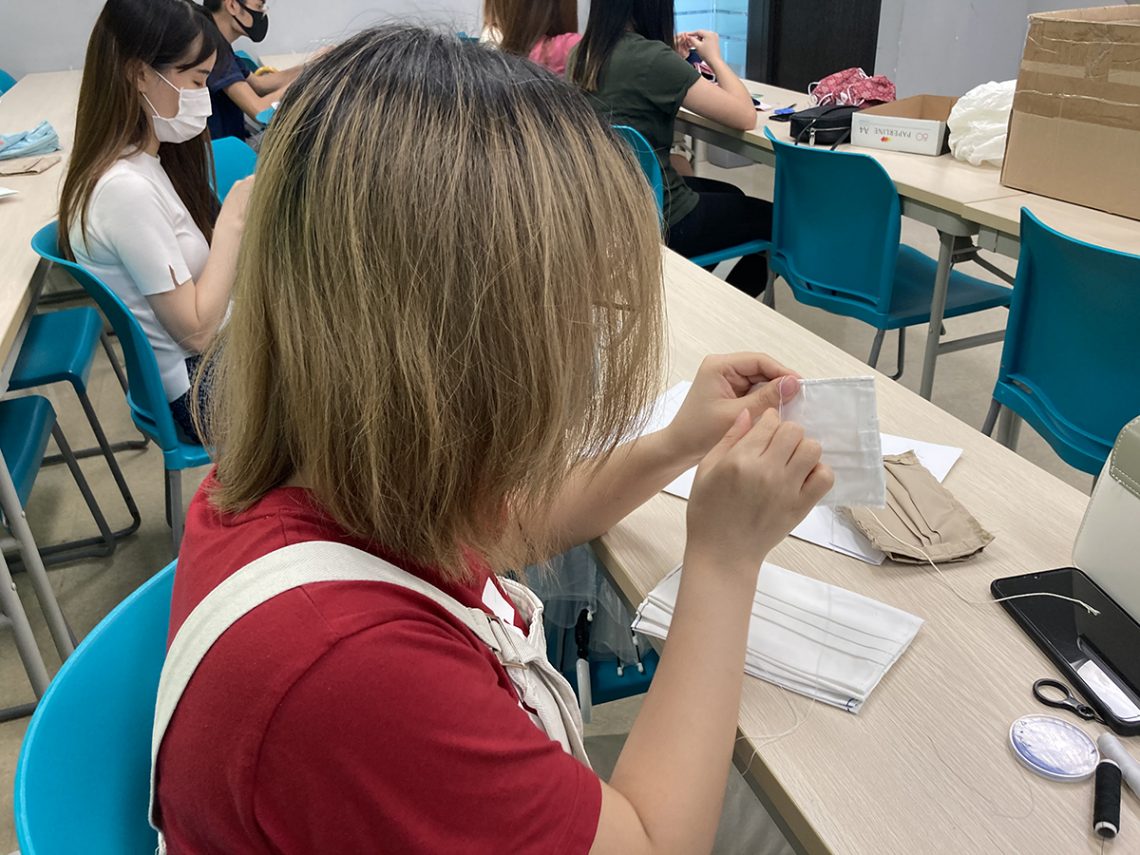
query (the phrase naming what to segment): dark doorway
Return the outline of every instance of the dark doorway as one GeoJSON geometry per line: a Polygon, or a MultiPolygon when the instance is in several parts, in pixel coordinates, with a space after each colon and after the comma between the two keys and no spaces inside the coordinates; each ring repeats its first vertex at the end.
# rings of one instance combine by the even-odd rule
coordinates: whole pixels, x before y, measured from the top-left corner
{"type": "Polygon", "coordinates": [[[805,91],[809,84],[833,72],[854,66],[861,67],[870,74],[874,73],[880,16],[881,0],[750,0],[747,76],[751,79],[798,91],[805,91]]]}

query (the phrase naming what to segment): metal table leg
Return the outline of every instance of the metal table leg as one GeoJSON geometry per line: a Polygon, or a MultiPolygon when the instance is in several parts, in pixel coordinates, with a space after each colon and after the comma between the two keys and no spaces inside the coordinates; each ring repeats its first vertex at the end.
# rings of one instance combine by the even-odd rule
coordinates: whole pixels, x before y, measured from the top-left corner
{"type": "Polygon", "coordinates": [[[28,619],[18,595],[7,564],[0,554],[0,609],[11,624],[14,632],[16,646],[37,699],[42,696],[50,682],[45,664],[41,656],[28,619]]]}
{"type": "Polygon", "coordinates": [[[0,503],[7,523],[18,543],[25,570],[32,584],[54,642],[61,659],[66,659],[75,649],[64,617],[50,585],[45,568],[29,527],[8,468],[4,459],[0,455],[0,503]]]}
{"type": "Polygon", "coordinates": [[[930,318],[925,348],[920,393],[923,398],[931,399],[935,366],[940,342],[942,325],[952,268],[955,236],[944,232],[939,232],[940,250],[932,297],[930,318]]]}

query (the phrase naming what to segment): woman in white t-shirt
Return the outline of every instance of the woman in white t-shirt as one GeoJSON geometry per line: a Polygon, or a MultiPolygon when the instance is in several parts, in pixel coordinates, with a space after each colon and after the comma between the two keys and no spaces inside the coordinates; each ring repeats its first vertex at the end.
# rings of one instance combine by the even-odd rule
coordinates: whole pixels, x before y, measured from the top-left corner
{"type": "Polygon", "coordinates": [[[198,361],[226,315],[236,271],[238,251],[252,179],[236,184],[220,209],[211,186],[212,156],[206,125],[211,105],[206,82],[216,57],[216,28],[189,0],[108,0],[96,23],[89,42],[79,101],[74,149],[60,201],[60,250],[99,277],[135,315],[153,347],[173,416],[190,438],[199,438],[194,417],[208,395],[208,383],[200,383],[196,395],[190,390],[198,361]]]}

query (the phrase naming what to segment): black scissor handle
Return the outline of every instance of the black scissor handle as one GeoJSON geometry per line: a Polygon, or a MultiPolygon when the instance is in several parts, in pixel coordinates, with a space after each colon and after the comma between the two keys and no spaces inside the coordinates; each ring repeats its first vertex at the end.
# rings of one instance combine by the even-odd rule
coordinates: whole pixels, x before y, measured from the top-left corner
{"type": "Polygon", "coordinates": [[[1034,682],[1032,691],[1036,699],[1043,704],[1051,707],[1067,709],[1084,720],[1093,720],[1098,718],[1096,711],[1091,707],[1078,700],[1067,685],[1057,680],[1049,678],[1043,678],[1034,682]],[[1061,693],[1062,697],[1058,698],[1050,697],[1043,692],[1043,688],[1053,689],[1061,693]]]}

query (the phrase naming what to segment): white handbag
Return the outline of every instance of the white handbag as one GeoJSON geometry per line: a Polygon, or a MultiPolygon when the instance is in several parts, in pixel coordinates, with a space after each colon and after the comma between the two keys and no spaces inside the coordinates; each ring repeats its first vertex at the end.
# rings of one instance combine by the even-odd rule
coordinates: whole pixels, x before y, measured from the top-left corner
{"type": "Polygon", "coordinates": [[[1140,416],[1124,427],[1117,439],[1095,487],[1074,545],[1073,563],[1093,580],[1136,620],[1140,622],[1140,416]]]}

